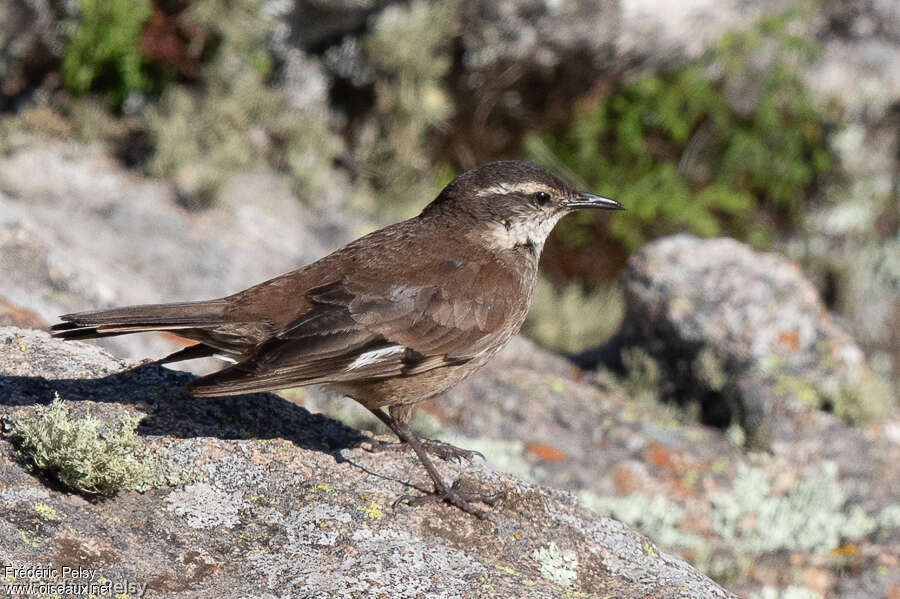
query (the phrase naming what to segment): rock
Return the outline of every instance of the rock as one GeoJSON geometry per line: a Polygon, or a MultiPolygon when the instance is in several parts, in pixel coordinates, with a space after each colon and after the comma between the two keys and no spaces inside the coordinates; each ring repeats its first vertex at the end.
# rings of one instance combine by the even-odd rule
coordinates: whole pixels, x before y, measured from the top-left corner
{"type": "Polygon", "coordinates": [[[732,239],[702,240],[685,234],[653,241],[630,258],[624,277],[626,292],[626,318],[617,341],[625,345],[638,345],[670,366],[669,370],[685,380],[678,389],[710,389],[721,392],[714,401],[719,402],[731,392],[744,410],[744,424],[752,435],[770,436],[765,429],[773,425],[792,400],[831,408],[851,420],[866,420],[865,416],[852,410],[872,410],[872,416],[880,414],[892,402],[889,397],[855,397],[862,385],[873,379],[861,351],[852,338],[826,310],[816,290],[796,266],[776,254],[761,254],[732,239]],[[723,371],[725,382],[712,384],[710,369],[723,371]]]}
{"type": "Polygon", "coordinates": [[[62,399],[107,420],[124,411],[146,415],[138,429],[144,441],[194,478],[175,488],[163,487],[142,494],[126,491],[102,502],[92,502],[46,483],[24,470],[7,435],[0,438],[0,550],[9,562],[71,565],[98,568],[98,575],[114,582],[144,583],[152,594],[171,596],[379,596],[482,597],[487,589],[498,596],[553,597],[584,593],[589,596],[644,597],[733,597],[684,562],[665,553],[619,522],[583,510],[572,494],[529,483],[482,467],[439,464],[446,476],[462,477],[466,488],[504,488],[508,495],[493,510],[498,524],[476,520],[458,510],[440,505],[390,508],[395,498],[428,486],[419,464],[398,453],[372,453],[359,446],[371,438],[270,394],[194,401],[179,390],[190,376],[154,366],[132,368],[95,347],[53,340],[45,333],[4,327],[0,332],[0,383],[4,390],[0,408],[12,423],[58,393],[62,399]]]}
{"type": "MultiPolygon", "coordinates": [[[[48,143],[21,148],[0,159],[0,264],[5,275],[0,282],[0,295],[51,323],[62,313],[118,305],[206,299],[232,293],[317,259],[355,236],[355,222],[333,206],[317,209],[305,207],[280,177],[267,171],[237,174],[223,184],[220,200],[212,210],[191,213],[180,206],[170,184],[132,175],[97,148],[76,144],[48,143]]],[[[135,358],[160,357],[173,349],[172,341],[155,335],[103,340],[120,355],[135,358]]]]}
{"type": "Polygon", "coordinates": [[[671,68],[702,55],[728,31],[750,28],[762,18],[792,14],[787,31],[813,43],[822,53],[816,60],[796,64],[817,106],[830,108],[823,112],[834,124],[828,145],[835,151],[845,185],[826,186],[828,201],[819,202],[804,223],[804,233],[778,249],[801,263],[820,289],[836,297],[834,309],[846,318],[859,344],[885,366],[879,368],[886,376],[900,377],[900,303],[896,302],[900,269],[897,265],[898,197],[900,186],[900,120],[897,109],[900,96],[900,16],[895,1],[845,2],[834,0],[813,4],[784,0],[756,2],[701,0],[675,4],[650,0],[621,0],[621,15],[617,46],[618,63],[635,70],[671,68]]]}
{"type": "MultiPolygon", "coordinates": [[[[832,415],[811,408],[785,414],[769,454],[748,453],[717,429],[699,425],[691,416],[623,386],[604,372],[579,371],[564,359],[540,349],[526,339],[516,338],[478,373],[444,395],[424,404],[411,425],[423,434],[483,452],[489,466],[535,483],[577,492],[582,504],[628,523],[717,578],[728,580],[726,586],[738,595],[752,597],[777,580],[800,580],[811,568],[843,563],[847,572],[816,587],[819,595],[844,597],[837,589],[874,589],[869,596],[888,596],[892,585],[900,584],[900,572],[879,568],[873,556],[890,556],[900,551],[900,526],[892,525],[900,483],[900,423],[896,409],[873,428],[848,427],[832,415]]],[[[312,411],[324,411],[359,429],[371,426],[354,403],[306,388],[289,396],[312,411]]]]}

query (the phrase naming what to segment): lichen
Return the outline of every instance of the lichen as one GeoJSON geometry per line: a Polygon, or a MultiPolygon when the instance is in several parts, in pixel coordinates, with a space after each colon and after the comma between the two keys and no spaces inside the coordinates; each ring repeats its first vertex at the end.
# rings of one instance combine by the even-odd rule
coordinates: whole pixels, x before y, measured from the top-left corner
{"type": "Polygon", "coordinates": [[[89,414],[79,417],[70,417],[66,406],[57,394],[51,406],[38,406],[33,414],[22,418],[15,425],[14,434],[21,450],[33,467],[54,478],[70,489],[88,495],[110,495],[125,489],[142,491],[166,483],[166,473],[158,458],[142,444],[135,430],[142,416],[135,414],[123,415],[113,427],[102,427],[101,422],[89,414]]]}
{"type": "Polygon", "coordinates": [[[357,510],[362,512],[367,516],[369,520],[380,520],[384,518],[384,515],[381,504],[373,500],[372,500],[365,504],[357,507],[357,510]]]}
{"type": "Polygon", "coordinates": [[[59,520],[58,516],[55,509],[51,506],[45,503],[41,502],[37,502],[34,506],[34,510],[46,521],[52,521],[59,520]]]}
{"type": "Polygon", "coordinates": [[[740,463],[730,491],[716,492],[711,499],[711,518],[714,531],[740,553],[751,555],[782,549],[805,549],[822,552],[836,548],[844,538],[859,538],[875,529],[877,523],[857,505],[847,506],[845,496],[838,483],[836,465],[832,462],[824,462],[820,471],[805,476],[783,495],[772,495],[767,475],[762,471],[740,463]]]}
{"type": "Polygon", "coordinates": [[[536,549],[532,554],[532,558],[539,564],[541,576],[551,582],[567,588],[573,587],[577,577],[578,559],[574,551],[562,550],[554,542],[550,542],[548,546],[536,549]]]}
{"type": "Polygon", "coordinates": [[[807,588],[792,585],[781,590],[771,587],[765,587],[758,593],[751,594],[751,599],[822,599],[821,595],[807,588]]]}
{"type": "Polygon", "coordinates": [[[668,547],[678,547],[697,548],[703,543],[702,539],[695,535],[681,531],[683,511],[677,504],[660,495],[651,496],[640,493],[635,493],[622,497],[603,497],[586,490],[580,492],[579,499],[582,505],[599,513],[606,514],[635,528],[661,545],[668,547]]]}

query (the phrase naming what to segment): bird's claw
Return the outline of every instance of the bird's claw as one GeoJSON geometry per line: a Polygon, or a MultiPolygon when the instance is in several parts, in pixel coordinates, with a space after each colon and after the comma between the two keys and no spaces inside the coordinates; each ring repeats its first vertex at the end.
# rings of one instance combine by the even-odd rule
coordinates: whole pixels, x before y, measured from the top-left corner
{"type": "Polygon", "coordinates": [[[493,507],[506,496],[506,492],[502,490],[492,493],[477,493],[460,491],[458,479],[451,487],[440,489],[436,488],[433,492],[420,496],[403,495],[393,502],[392,506],[394,510],[398,505],[405,502],[409,506],[417,506],[437,502],[447,503],[481,519],[496,522],[495,515],[473,506],[472,502],[479,502],[493,507]]]}

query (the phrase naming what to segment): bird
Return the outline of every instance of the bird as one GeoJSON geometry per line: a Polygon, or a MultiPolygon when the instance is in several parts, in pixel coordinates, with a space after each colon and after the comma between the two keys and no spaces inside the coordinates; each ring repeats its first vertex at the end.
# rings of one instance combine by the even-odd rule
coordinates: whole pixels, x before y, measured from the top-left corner
{"type": "Polygon", "coordinates": [[[278,390],[307,385],[320,385],[348,396],[369,410],[395,434],[401,447],[412,448],[434,484],[434,490],[418,497],[402,496],[406,503],[444,502],[482,519],[491,517],[475,503],[493,506],[503,495],[466,493],[443,479],[428,454],[447,460],[471,460],[477,453],[418,436],[407,426],[416,404],[442,393],[479,369],[516,335],[526,318],[536,281],[540,256],[547,237],[561,217],[580,209],[624,210],[620,202],[574,188],[541,166],[520,159],[488,162],[458,175],[415,217],[379,229],[310,264],[228,296],[204,301],[142,305],[64,314],[50,332],[61,339],[90,339],[148,331],[167,331],[199,342],[156,361],[160,364],[216,355],[234,364],[190,382],[186,391],[199,398],[278,390]]]}

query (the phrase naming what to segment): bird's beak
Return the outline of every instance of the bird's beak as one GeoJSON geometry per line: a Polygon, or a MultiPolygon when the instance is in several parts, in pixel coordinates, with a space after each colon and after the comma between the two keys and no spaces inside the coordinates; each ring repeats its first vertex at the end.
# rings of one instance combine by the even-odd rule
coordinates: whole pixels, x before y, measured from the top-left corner
{"type": "Polygon", "coordinates": [[[584,209],[623,210],[626,210],[625,206],[612,199],[585,192],[581,192],[575,197],[567,200],[562,203],[567,207],[573,210],[584,209]]]}

